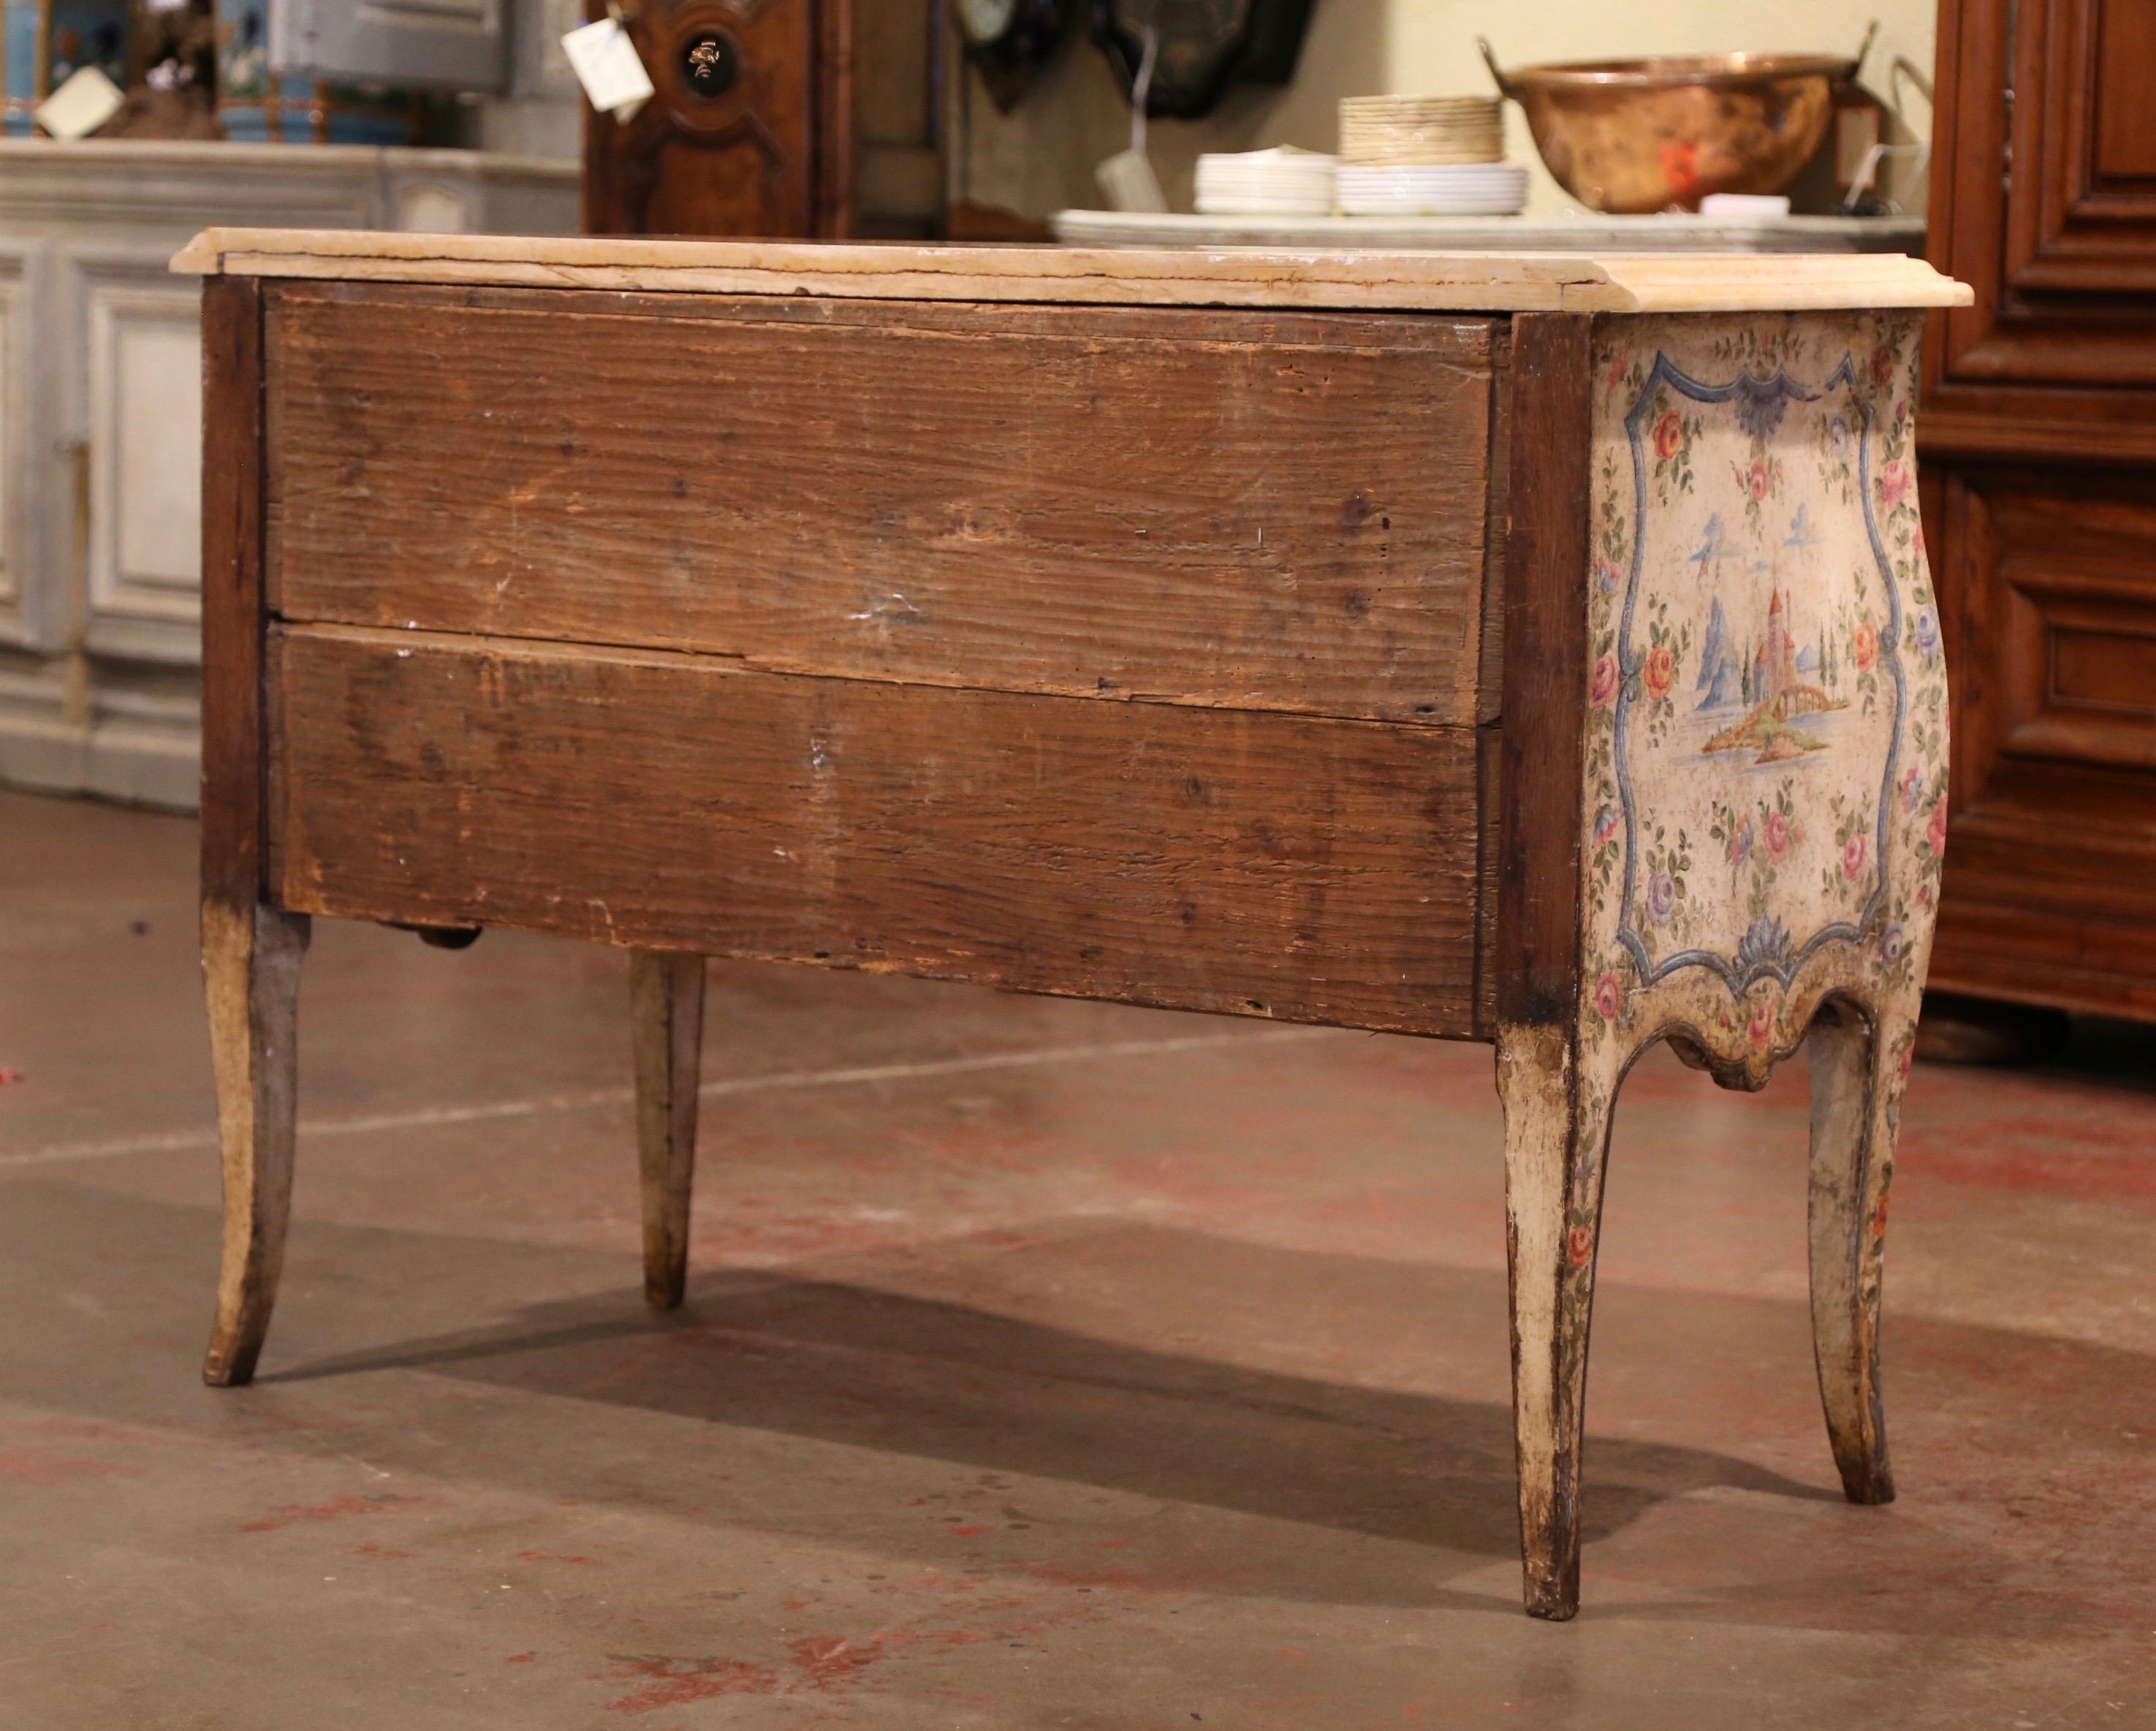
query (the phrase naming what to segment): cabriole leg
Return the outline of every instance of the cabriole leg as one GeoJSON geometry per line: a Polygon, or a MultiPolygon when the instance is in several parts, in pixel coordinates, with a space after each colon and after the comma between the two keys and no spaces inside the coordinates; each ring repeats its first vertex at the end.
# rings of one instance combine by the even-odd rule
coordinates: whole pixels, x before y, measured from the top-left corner
{"type": "Polygon", "coordinates": [[[684,1302],[692,1193],[706,962],[701,955],[639,950],[631,952],[631,1011],[644,1231],[645,1298],[654,1308],[676,1308],[684,1302]]]}
{"type": "Polygon", "coordinates": [[[223,1190],[223,1252],[216,1318],[203,1368],[204,1380],[214,1385],[243,1385],[251,1380],[274,1307],[289,1217],[295,1143],[296,1093],[296,1008],[301,959],[310,938],[309,919],[259,904],[241,909],[214,900],[203,905],[203,965],[219,1118],[223,1190]]]}
{"type": "Polygon", "coordinates": [[[1579,1493],[1587,1359],[1608,1119],[1606,1106],[1581,1083],[1578,1056],[1568,1028],[1508,1029],[1497,1047],[1498,1083],[1504,1111],[1516,1441],[1526,1610],[1532,1616],[1564,1621],[1577,1613],[1579,1591],[1579,1493]]]}
{"type": "Polygon", "coordinates": [[[1895,1497],[1883,1421],[1879,1374],[1879,1333],[1883,1235],[1900,1102],[1915,1032],[1915,1005],[1895,1002],[1867,1017],[1845,1005],[1831,1006],[1815,1023],[1809,1035],[1811,1109],[1809,1199],[1810,1292],[1816,1365],[1830,1438],[1847,1498],[1859,1504],[1885,1503],[1895,1497]]]}

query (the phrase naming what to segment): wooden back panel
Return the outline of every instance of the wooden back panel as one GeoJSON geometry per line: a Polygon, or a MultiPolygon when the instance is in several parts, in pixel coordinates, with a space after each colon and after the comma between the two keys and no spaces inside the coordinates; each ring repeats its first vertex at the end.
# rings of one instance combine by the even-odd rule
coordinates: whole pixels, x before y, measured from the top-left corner
{"type": "Polygon", "coordinates": [[[748,673],[705,657],[341,627],[280,626],[271,631],[270,883],[282,906],[321,914],[521,927],[625,945],[907,972],[1042,991],[1440,1035],[1480,1032],[1477,731],[748,673]]]}
{"type": "Polygon", "coordinates": [[[842,302],[289,282],[268,293],[270,586],[273,608],[289,619],[711,651],[753,668],[943,685],[1460,725],[1494,714],[1483,643],[1495,320],[1448,316],[842,302]]]}

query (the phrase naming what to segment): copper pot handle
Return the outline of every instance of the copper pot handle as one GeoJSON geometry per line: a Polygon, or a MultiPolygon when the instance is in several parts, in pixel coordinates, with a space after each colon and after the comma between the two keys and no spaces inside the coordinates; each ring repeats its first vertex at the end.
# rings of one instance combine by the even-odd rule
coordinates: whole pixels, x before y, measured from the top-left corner
{"type": "Polygon", "coordinates": [[[1496,57],[1491,45],[1486,38],[1478,35],[1476,39],[1476,45],[1502,97],[1518,100],[1517,90],[1503,73],[1496,57]]]}
{"type": "Polygon", "coordinates": [[[1853,85],[1857,82],[1863,64],[1874,44],[1880,30],[1880,21],[1875,18],[1870,23],[1856,52],[1849,64],[1847,70],[1837,82],[1853,85]]]}

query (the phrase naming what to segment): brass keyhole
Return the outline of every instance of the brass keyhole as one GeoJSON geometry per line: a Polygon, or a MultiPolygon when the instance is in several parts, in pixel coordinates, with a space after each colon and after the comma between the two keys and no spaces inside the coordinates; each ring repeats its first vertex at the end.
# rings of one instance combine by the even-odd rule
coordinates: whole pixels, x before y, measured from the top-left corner
{"type": "Polygon", "coordinates": [[[697,96],[708,100],[723,95],[737,82],[740,74],[740,51],[732,38],[716,31],[703,31],[689,37],[682,45],[681,64],[690,90],[697,96]]]}

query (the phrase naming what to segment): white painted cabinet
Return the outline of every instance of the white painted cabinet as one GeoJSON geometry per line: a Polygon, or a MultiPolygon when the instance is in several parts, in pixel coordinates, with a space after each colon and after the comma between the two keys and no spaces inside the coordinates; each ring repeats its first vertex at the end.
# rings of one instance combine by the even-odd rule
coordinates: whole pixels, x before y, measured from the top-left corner
{"type": "Polygon", "coordinates": [[[349,147],[0,141],[0,783],[88,791],[162,807],[192,807],[198,781],[201,381],[198,282],[168,274],[168,259],[203,226],[240,224],[556,233],[574,232],[578,187],[575,165],[459,151],[349,147]]]}

